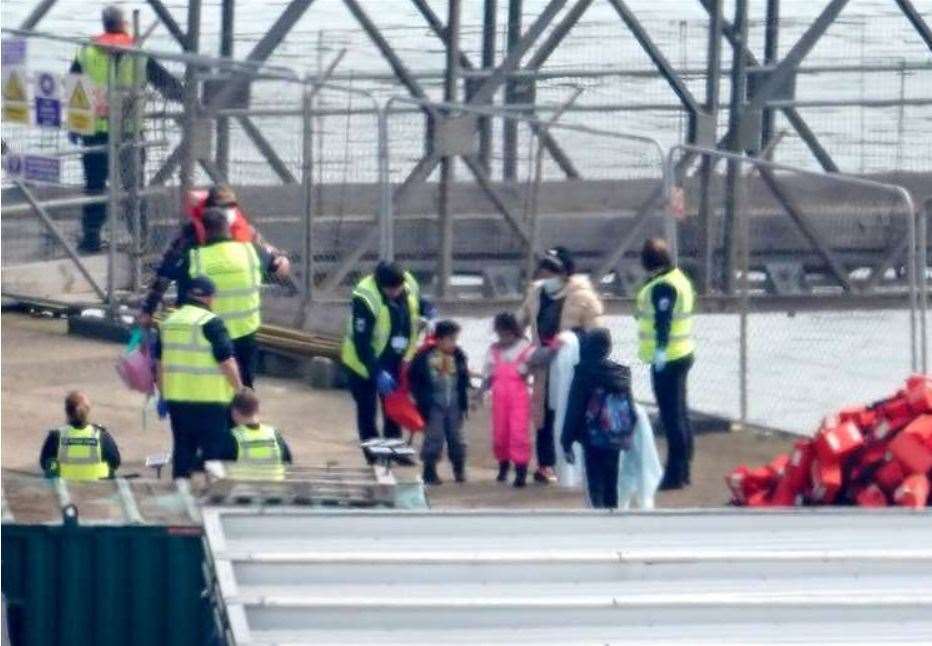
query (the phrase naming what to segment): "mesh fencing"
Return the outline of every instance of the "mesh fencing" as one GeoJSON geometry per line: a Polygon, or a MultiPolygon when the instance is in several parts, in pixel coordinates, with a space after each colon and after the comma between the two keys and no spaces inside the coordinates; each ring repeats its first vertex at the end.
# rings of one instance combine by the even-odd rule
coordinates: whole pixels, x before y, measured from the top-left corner
{"type": "Polygon", "coordinates": [[[896,187],[870,183],[853,177],[812,173],[749,158],[728,160],[725,153],[704,154],[703,150],[680,146],[671,152],[671,166],[681,161],[678,185],[684,196],[678,231],[679,262],[697,279],[710,267],[711,273],[703,288],[714,307],[717,295],[733,298],[734,313],[701,312],[696,322],[697,358],[693,371],[691,396],[693,408],[757,426],[811,434],[823,413],[849,403],[878,399],[918,365],[916,296],[919,291],[917,277],[909,268],[915,261],[915,215],[907,194],[896,187]],[[708,245],[701,245],[699,212],[702,198],[699,166],[701,158],[712,156],[716,162],[708,195],[708,245]],[[820,311],[807,311],[795,297],[820,297],[820,311]],[[736,165],[734,198],[728,189],[727,162],[736,165]]]}
{"type": "Polygon", "coordinates": [[[468,295],[471,287],[481,286],[485,295],[505,295],[495,285],[502,280],[512,294],[529,278],[535,256],[558,244],[573,248],[581,271],[595,271],[617,247],[638,214],[647,221],[644,232],[659,231],[659,208],[641,209],[651,193],[661,190],[664,172],[660,145],[650,138],[541,120],[532,115],[460,103],[447,109],[441,104],[399,100],[388,105],[387,119],[389,174],[392,186],[395,255],[436,281],[440,270],[443,185],[438,163],[421,183],[407,185],[432,154],[451,153],[452,171],[448,196],[453,235],[450,269],[455,293],[468,295]],[[514,158],[509,160],[502,145],[507,125],[514,126],[517,143],[514,158]],[[488,156],[483,156],[479,143],[482,127],[488,127],[488,156]],[[505,163],[514,164],[513,180],[500,180],[505,163]],[[423,134],[420,140],[407,136],[416,123],[423,134]]]}
{"type": "Polygon", "coordinates": [[[130,53],[122,54],[122,65],[133,71],[106,87],[95,87],[86,75],[78,77],[73,66],[82,45],[39,36],[24,39],[27,54],[23,71],[29,107],[27,123],[3,122],[4,187],[25,186],[30,198],[44,204],[42,216],[36,214],[21,191],[11,191],[5,205],[2,225],[4,292],[44,299],[84,302],[102,300],[101,293],[126,295],[143,285],[145,257],[152,250],[147,236],[169,214],[175,212],[172,198],[158,191],[147,191],[152,177],[169,144],[166,114],[168,100],[145,81],[147,69],[145,60],[130,53]],[[87,96],[86,131],[80,135],[69,133],[69,119],[75,104],[76,78],[87,96]],[[51,110],[37,108],[40,95],[60,106],[51,110]],[[29,173],[30,159],[40,159],[45,173],[29,173]],[[96,114],[107,114],[108,130],[101,130],[94,120],[96,114]],[[84,259],[78,263],[71,261],[67,247],[80,251],[84,259]]]}

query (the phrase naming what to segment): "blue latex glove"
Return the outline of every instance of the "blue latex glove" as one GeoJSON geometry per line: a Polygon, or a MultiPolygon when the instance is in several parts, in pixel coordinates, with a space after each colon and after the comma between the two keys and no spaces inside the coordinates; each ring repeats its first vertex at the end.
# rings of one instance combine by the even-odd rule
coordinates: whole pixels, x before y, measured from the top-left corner
{"type": "Polygon", "coordinates": [[[429,302],[425,302],[423,305],[421,314],[423,318],[430,321],[436,319],[438,312],[437,306],[429,302]]]}
{"type": "Polygon", "coordinates": [[[667,353],[665,349],[656,349],[652,362],[653,367],[657,372],[661,372],[665,367],[668,361],[667,357],[667,353]]]}
{"type": "Polygon", "coordinates": [[[158,415],[159,419],[165,419],[168,415],[168,406],[166,401],[160,396],[157,401],[156,408],[158,415]]]}
{"type": "Polygon", "coordinates": [[[392,375],[383,369],[377,374],[376,381],[377,391],[382,395],[386,395],[394,391],[397,386],[396,381],[392,375]]]}

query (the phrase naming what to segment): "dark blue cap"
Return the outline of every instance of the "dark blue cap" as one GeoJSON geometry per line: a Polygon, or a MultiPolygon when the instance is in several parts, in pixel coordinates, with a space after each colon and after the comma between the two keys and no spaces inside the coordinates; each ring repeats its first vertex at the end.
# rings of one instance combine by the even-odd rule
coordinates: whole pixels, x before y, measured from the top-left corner
{"type": "Polygon", "coordinates": [[[200,275],[194,277],[189,281],[187,293],[190,297],[204,298],[208,298],[215,295],[216,291],[216,287],[213,281],[206,276],[200,275]]]}

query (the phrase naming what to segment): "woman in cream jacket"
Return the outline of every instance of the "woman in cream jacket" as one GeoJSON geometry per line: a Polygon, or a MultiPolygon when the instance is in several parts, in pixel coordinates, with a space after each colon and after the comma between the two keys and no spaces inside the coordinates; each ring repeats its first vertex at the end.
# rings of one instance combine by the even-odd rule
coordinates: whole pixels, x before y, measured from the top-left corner
{"type": "MultiPolygon", "coordinates": [[[[572,256],[565,248],[557,247],[547,251],[538,266],[537,278],[530,286],[518,315],[519,322],[530,327],[533,342],[542,347],[551,346],[559,332],[576,329],[590,329],[601,326],[604,307],[588,276],[574,273],[575,265],[572,256]]],[[[538,468],[534,475],[535,481],[543,483],[554,481],[555,476],[553,468],[556,463],[556,456],[554,440],[554,412],[548,404],[550,400],[547,365],[538,365],[533,371],[532,419],[536,429],[536,451],[538,468]]]]}

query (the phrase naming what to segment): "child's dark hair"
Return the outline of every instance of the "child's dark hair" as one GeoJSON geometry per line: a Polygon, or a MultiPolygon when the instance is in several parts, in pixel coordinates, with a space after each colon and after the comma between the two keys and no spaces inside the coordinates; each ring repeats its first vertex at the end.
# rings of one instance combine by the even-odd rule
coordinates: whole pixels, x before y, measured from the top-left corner
{"type": "Polygon", "coordinates": [[[259,400],[254,390],[245,386],[236,393],[232,401],[231,405],[234,410],[246,417],[250,417],[256,415],[259,410],[259,400]]]}
{"type": "Polygon", "coordinates": [[[457,335],[461,330],[461,326],[453,320],[442,320],[436,323],[434,331],[434,336],[438,339],[451,337],[457,335]]]}
{"type": "Polygon", "coordinates": [[[65,402],[65,411],[67,419],[70,425],[76,428],[83,428],[88,422],[90,407],[89,401],[86,395],[80,391],[70,391],[66,397],[65,402]]]}
{"type": "Polygon", "coordinates": [[[515,315],[511,312],[501,312],[494,317],[493,328],[495,332],[510,332],[516,336],[520,337],[523,336],[523,331],[515,315]]]}

